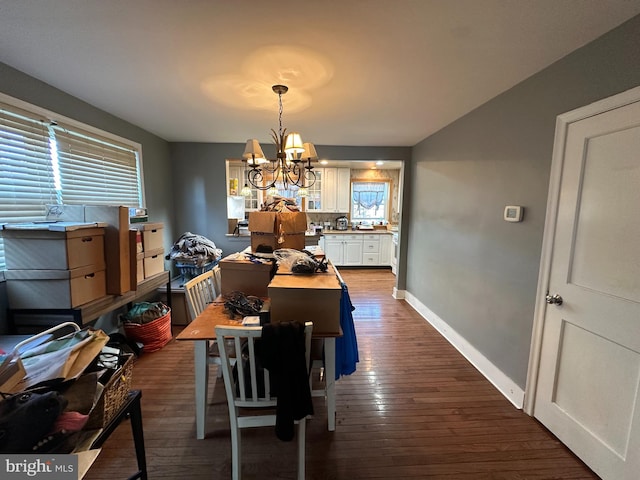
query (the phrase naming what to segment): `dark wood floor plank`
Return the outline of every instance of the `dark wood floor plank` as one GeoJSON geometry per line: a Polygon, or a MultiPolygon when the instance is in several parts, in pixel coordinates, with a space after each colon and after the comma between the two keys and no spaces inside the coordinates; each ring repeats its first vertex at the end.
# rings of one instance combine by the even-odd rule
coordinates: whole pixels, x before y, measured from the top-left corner
{"type": "MultiPolygon", "coordinates": [[[[598,479],[591,471],[538,422],[514,407],[459,353],[405,302],[393,299],[391,294],[395,278],[388,270],[343,270],[342,274],[356,309],[353,313],[359,346],[360,362],[355,373],[337,382],[337,430],[328,433],[324,399],[314,398],[315,415],[307,425],[307,478],[311,480],[394,479],[500,480],[598,479]]],[[[173,341],[159,351],[143,355],[135,362],[133,386],[142,390],[143,421],[150,479],[227,479],[231,477],[229,424],[222,382],[211,372],[206,440],[195,440],[193,344],[173,341]]],[[[282,443],[269,428],[243,432],[243,479],[295,479],[295,443],[282,443]]],[[[124,423],[110,438],[96,462],[85,478],[89,480],[125,479],[136,469],[135,454],[128,424],[124,423]]]]}

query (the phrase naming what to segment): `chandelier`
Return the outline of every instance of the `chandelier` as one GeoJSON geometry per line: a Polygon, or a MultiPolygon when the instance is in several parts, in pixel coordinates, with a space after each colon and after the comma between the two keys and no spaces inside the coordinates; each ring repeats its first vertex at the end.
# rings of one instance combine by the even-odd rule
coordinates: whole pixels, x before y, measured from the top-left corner
{"type": "MultiPolygon", "coordinates": [[[[277,152],[275,160],[266,158],[259,143],[255,138],[247,140],[243,155],[243,159],[250,168],[245,177],[251,185],[260,190],[266,190],[270,193],[277,192],[276,182],[286,191],[292,186],[298,187],[298,196],[308,196],[307,188],[313,185],[316,179],[311,162],[318,159],[314,145],[310,143],[303,143],[300,134],[295,132],[287,134],[282,125],[282,96],[288,91],[288,87],[284,85],[273,85],[272,90],[278,95],[279,109],[279,127],[278,132],[271,128],[271,133],[277,152]]],[[[245,183],[242,194],[250,193],[249,186],[245,183]]]]}

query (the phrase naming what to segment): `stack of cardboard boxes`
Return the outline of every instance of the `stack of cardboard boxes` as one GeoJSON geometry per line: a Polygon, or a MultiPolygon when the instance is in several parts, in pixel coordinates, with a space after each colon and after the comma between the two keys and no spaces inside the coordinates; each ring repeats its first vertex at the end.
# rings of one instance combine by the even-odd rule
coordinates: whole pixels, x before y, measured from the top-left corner
{"type": "Polygon", "coordinates": [[[7,289],[10,309],[63,309],[74,308],[108,295],[121,295],[136,289],[140,281],[164,271],[164,254],[161,223],[135,223],[135,232],[130,232],[130,208],[122,206],[49,205],[46,222],[26,224],[5,224],[2,233],[5,243],[5,258],[7,265],[7,289]],[[141,262],[137,262],[138,250],[136,239],[139,233],[141,262]]]}
{"type": "Polygon", "coordinates": [[[135,244],[136,258],[136,281],[139,283],[146,278],[156,275],[164,271],[163,223],[140,223],[132,225],[131,233],[132,237],[131,242],[135,244]]]}
{"type": "Polygon", "coordinates": [[[5,246],[6,273],[8,301],[11,308],[17,309],[48,308],[73,308],[106,295],[106,273],[104,239],[105,235],[105,224],[6,224],[2,230],[5,246]]]}

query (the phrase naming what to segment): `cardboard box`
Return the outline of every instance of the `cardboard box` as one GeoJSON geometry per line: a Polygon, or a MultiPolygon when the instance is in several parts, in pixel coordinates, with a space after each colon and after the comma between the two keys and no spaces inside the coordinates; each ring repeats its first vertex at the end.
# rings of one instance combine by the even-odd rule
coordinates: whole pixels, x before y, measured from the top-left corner
{"type": "Polygon", "coordinates": [[[251,233],[251,247],[253,252],[266,252],[275,250],[281,248],[290,248],[299,250],[303,250],[305,246],[305,232],[307,228],[307,218],[305,212],[288,212],[284,213],[268,212],[250,212],[249,217],[249,230],[251,233]]]}
{"type": "Polygon", "coordinates": [[[152,276],[156,275],[164,271],[164,252],[162,248],[154,250],[148,251],[144,251],[143,256],[144,278],[148,278],[152,276]]]}
{"type": "Polygon", "coordinates": [[[49,231],[47,224],[42,224],[40,229],[3,229],[2,234],[4,240],[6,265],[8,269],[19,270],[35,269],[40,270],[68,270],[91,265],[104,265],[105,260],[104,249],[105,228],[81,228],[70,231],[49,231]]]}
{"type": "Polygon", "coordinates": [[[234,255],[222,259],[219,263],[221,278],[221,294],[225,295],[234,291],[240,291],[247,295],[266,297],[268,296],[268,286],[275,271],[275,262],[257,264],[245,259],[236,260],[234,255]]]}
{"type": "Polygon", "coordinates": [[[314,323],[313,334],[340,335],[340,305],[342,289],[334,271],[330,268],[328,272],[309,275],[276,274],[268,286],[268,295],[271,302],[270,316],[272,324],[284,321],[297,321],[303,323],[310,320],[314,323]]]}
{"type": "Polygon", "coordinates": [[[102,297],[106,296],[106,287],[105,268],[104,263],[99,266],[82,267],[71,270],[9,270],[5,271],[9,307],[13,309],[63,309],[74,308],[102,297]]]}
{"type": "Polygon", "coordinates": [[[163,249],[163,230],[164,226],[163,223],[139,223],[131,227],[141,232],[142,236],[142,251],[148,251],[160,249],[163,249]]]}
{"type": "Polygon", "coordinates": [[[145,277],[144,264],[144,253],[140,253],[136,254],[136,283],[139,283],[143,281],[145,277]]]}
{"type": "Polygon", "coordinates": [[[249,212],[249,232],[266,233],[275,233],[276,229],[276,220],[277,212],[249,212]]]}
{"type": "Polygon", "coordinates": [[[133,238],[130,237],[130,241],[133,241],[135,245],[135,252],[136,254],[145,252],[144,251],[143,242],[142,232],[134,229],[133,234],[133,238]]]}
{"type": "Polygon", "coordinates": [[[134,230],[129,230],[129,243],[130,255],[129,253],[130,263],[129,268],[130,278],[129,282],[132,290],[137,290],[137,286],[141,279],[144,279],[143,265],[142,261],[143,257],[142,253],[137,253],[136,239],[138,232],[134,230]],[[139,254],[141,258],[137,258],[139,254]]]}
{"type": "Polygon", "coordinates": [[[120,295],[132,290],[130,266],[131,262],[129,240],[129,208],[125,206],[85,206],[85,221],[90,222],[94,221],[107,223],[105,230],[105,247],[107,294],[120,295]]]}

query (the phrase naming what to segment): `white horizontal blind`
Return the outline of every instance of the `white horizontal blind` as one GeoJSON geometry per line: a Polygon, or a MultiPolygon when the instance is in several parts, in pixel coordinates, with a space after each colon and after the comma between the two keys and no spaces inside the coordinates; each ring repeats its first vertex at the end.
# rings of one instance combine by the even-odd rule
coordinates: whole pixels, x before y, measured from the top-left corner
{"type": "Polygon", "coordinates": [[[132,147],[81,130],[67,125],[52,125],[55,134],[61,186],[61,199],[63,204],[123,205],[137,207],[141,205],[140,187],[139,183],[137,153],[132,147]]]}
{"type": "MultiPolygon", "coordinates": [[[[31,113],[0,103],[0,223],[44,220],[45,216],[45,203],[57,203],[53,171],[51,162],[49,133],[45,122],[33,117],[31,113]]],[[[0,269],[4,269],[4,245],[0,236],[0,269]]]]}

